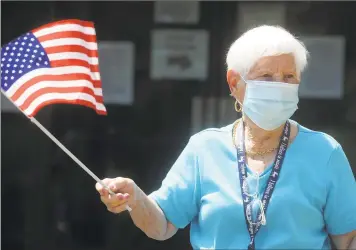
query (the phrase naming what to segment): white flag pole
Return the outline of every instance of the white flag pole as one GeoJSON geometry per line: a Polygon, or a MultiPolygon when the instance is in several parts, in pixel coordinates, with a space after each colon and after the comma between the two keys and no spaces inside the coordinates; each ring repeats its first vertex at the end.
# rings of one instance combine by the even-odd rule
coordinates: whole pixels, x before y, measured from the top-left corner
{"type": "MultiPolygon", "coordinates": [[[[105,188],[111,195],[115,195],[115,193],[106,185],[88,168],[74,155],[56,138],[40,123],[33,117],[28,117],[11,99],[7,97],[7,96],[1,88],[1,90],[2,94],[11,102],[16,106],[18,110],[20,110],[22,114],[23,114],[44,133],[60,148],[75,162],[85,171],[95,180],[105,188]]],[[[126,208],[129,212],[133,210],[127,205],[126,204],[126,208]]]]}

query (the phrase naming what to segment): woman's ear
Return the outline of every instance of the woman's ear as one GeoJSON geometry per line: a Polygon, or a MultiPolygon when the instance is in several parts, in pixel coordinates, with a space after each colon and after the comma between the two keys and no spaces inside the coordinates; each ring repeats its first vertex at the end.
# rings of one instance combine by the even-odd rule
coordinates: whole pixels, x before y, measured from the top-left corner
{"type": "Polygon", "coordinates": [[[231,70],[228,70],[226,74],[227,80],[227,82],[229,86],[230,92],[232,95],[235,94],[237,88],[237,84],[240,80],[240,75],[234,71],[230,69],[231,70]]]}

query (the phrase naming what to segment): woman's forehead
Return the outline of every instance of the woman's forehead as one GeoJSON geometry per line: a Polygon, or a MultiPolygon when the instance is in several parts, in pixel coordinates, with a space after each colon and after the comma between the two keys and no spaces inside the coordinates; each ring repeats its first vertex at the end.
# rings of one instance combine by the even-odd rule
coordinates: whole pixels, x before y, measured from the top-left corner
{"type": "Polygon", "coordinates": [[[264,73],[295,73],[296,75],[296,65],[294,56],[291,54],[284,54],[282,55],[272,56],[268,56],[260,58],[250,70],[249,75],[253,74],[264,73]]]}

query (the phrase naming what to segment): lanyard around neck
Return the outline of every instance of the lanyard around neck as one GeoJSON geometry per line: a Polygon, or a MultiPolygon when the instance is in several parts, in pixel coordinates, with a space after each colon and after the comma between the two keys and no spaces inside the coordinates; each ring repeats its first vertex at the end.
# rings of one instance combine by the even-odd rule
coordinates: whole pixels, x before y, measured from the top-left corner
{"type": "MultiPolygon", "coordinates": [[[[252,201],[246,193],[246,189],[243,188],[243,185],[246,181],[247,177],[246,160],[246,156],[244,138],[244,124],[242,120],[237,128],[239,134],[238,138],[239,138],[237,145],[237,158],[241,192],[243,202],[245,218],[247,227],[250,237],[250,242],[248,246],[249,250],[255,249],[255,239],[256,235],[260,228],[262,224],[258,219],[261,215],[261,210],[258,212],[257,217],[257,221],[255,225],[251,223],[252,221],[252,213],[251,209],[247,209],[248,205],[252,201]]],[[[273,165],[272,171],[269,177],[266,188],[262,197],[262,207],[264,214],[266,214],[267,208],[274,189],[278,179],[279,175],[285,156],[287,148],[289,143],[290,133],[290,123],[288,120],[285,124],[282,135],[280,139],[278,150],[273,165]]]]}

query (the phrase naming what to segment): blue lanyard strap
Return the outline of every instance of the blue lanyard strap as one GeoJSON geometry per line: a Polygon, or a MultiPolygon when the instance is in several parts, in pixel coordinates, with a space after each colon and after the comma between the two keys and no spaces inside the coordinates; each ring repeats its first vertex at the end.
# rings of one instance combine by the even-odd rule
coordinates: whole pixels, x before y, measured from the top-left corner
{"type": "MultiPolygon", "coordinates": [[[[250,242],[247,249],[251,250],[255,249],[255,237],[261,226],[261,220],[254,224],[250,223],[252,220],[252,209],[247,209],[248,204],[252,201],[246,193],[246,189],[242,188],[247,178],[246,157],[244,139],[244,124],[245,123],[241,122],[238,127],[239,135],[239,139],[237,145],[237,158],[239,175],[241,191],[243,202],[244,211],[247,228],[250,236],[250,242]]],[[[283,133],[280,139],[278,150],[273,165],[272,171],[269,177],[268,182],[261,201],[263,205],[262,207],[264,214],[266,214],[267,208],[274,189],[278,179],[279,175],[285,156],[286,151],[289,143],[290,131],[290,123],[291,122],[287,121],[284,126],[283,133]]],[[[260,209],[257,215],[257,221],[261,215],[261,211],[260,209]]]]}

